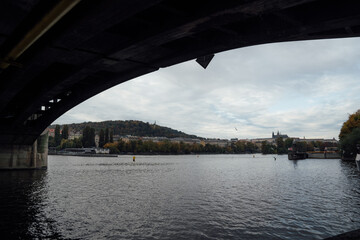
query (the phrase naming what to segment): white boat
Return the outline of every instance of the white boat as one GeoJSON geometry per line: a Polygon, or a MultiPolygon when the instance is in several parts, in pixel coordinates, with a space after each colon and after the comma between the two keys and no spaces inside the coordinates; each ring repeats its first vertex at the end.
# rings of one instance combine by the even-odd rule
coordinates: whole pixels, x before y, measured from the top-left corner
{"type": "Polygon", "coordinates": [[[357,144],[356,147],[356,159],[355,157],[356,166],[360,172],[360,145],[357,144]]]}
{"type": "Polygon", "coordinates": [[[360,154],[358,153],[355,160],[357,167],[357,168],[360,172],[360,154]]]}
{"type": "Polygon", "coordinates": [[[357,167],[357,168],[360,172],[360,147],[358,144],[357,146],[357,154],[355,160],[357,167]]]}

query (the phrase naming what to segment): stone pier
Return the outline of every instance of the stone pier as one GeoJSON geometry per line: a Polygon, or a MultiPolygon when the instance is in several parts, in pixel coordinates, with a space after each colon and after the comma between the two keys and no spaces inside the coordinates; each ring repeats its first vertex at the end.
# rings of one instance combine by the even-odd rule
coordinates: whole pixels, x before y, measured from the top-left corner
{"type": "Polygon", "coordinates": [[[46,129],[32,145],[0,145],[0,170],[6,169],[10,170],[15,169],[47,169],[48,145],[48,132],[46,129]]]}

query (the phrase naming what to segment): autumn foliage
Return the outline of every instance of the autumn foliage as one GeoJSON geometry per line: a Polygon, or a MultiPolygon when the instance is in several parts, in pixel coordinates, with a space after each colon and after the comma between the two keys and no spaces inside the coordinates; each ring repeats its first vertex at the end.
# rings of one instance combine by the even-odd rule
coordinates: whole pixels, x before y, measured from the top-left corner
{"type": "Polygon", "coordinates": [[[343,154],[344,157],[351,159],[355,159],[357,151],[357,146],[360,142],[360,110],[359,110],[355,113],[350,115],[347,121],[344,122],[339,135],[340,140],[340,144],[343,154]]]}
{"type": "Polygon", "coordinates": [[[344,122],[342,127],[340,131],[339,137],[340,141],[342,139],[352,132],[355,128],[359,128],[360,126],[360,110],[359,110],[353,114],[349,115],[349,116],[348,120],[344,122]]]}

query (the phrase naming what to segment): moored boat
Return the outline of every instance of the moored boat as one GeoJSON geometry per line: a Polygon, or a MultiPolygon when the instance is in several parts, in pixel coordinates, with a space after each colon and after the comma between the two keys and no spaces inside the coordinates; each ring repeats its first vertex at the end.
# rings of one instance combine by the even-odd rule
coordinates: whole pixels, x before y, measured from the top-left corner
{"type": "Polygon", "coordinates": [[[307,154],[307,158],[312,159],[340,159],[341,157],[337,147],[325,147],[324,151],[320,151],[320,149],[318,148],[314,148],[314,151],[308,151],[307,154]]]}
{"type": "Polygon", "coordinates": [[[302,151],[299,151],[297,147],[296,142],[294,142],[292,146],[293,147],[288,148],[288,160],[302,160],[307,158],[307,153],[302,151]]]}
{"type": "Polygon", "coordinates": [[[351,152],[342,150],[341,159],[341,160],[346,161],[352,162],[356,159],[357,155],[356,151],[353,152],[352,150],[351,152]]]}
{"type": "Polygon", "coordinates": [[[304,152],[292,152],[290,153],[289,151],[288,156],[288,160],[302,160],[307,158],[307,154],[304,152]]]}

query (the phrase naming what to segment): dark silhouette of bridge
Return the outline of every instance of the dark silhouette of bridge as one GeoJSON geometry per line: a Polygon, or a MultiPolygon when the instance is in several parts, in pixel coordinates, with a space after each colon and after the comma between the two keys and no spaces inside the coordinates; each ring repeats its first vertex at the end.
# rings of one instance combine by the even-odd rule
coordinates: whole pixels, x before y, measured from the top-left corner
{"type": "MultiPolygon", "coordinates": [[[[46,127],[68,110],[87,99],[113,86],[142,75],[192,59],[210,59],[213,54],[231,49],[260,44],[289,41],[352,37],[360,36],[360,1],[341,0],[231,0],[214,1],[204,0],[189,1],[181,0],[133,0],[125,1],[103,0],[67,0],[59,1],[37,0],[25,1],[5,0],[0,2],[0,147],[6,150],[13,157],[24,145],[35,149],[33,144],[46,127]]],[[[9,154],[5,154],[0,161],[5,161],[9,154]]],[[[4,165],[16,166],[9,162],[4,165]]]]}

